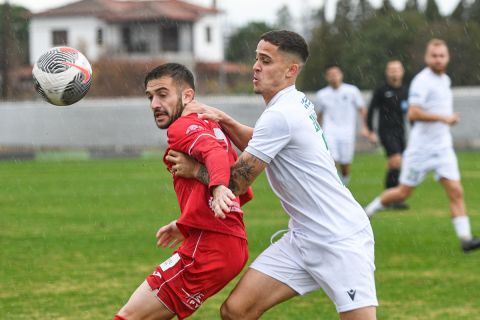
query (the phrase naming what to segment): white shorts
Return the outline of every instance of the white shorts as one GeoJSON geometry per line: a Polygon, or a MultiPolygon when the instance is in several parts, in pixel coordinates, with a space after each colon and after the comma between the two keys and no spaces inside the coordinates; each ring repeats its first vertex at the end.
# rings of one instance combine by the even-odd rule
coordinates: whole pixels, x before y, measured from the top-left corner
{"type": "Polygon", "coordinates": [[[399,180],[401,184],[414,187],[421,183],[429,172],[434,172],[434,177],[437,181],[442,178],[455,181],[460,181],[460,175],[457,158],[453,148],[445,149],[433,152],[409,152],[408,149],[404,152],[402,160],[401,174],[399,180]]]}
{"type": "Polygon", "coordinates": [[[271,277],[287,285],[301,295],[322,288],[336,306],[337,312],[345,312],[365,307],[378,305],[376,294],[374,275],[374,241],[373,234],[370,224],[366,228],[344,239],[328,243],[313,241],[311,237],[290,230],[279,240],[271,245],[254,261],[250,267],[271,277]]]}
{"type": "Polygon", "coordinates": [[[344,137],[340,138],[331,135],[326,138],[328,147],[333,158],[337,163],[342,164],[351,164],[353,159],[354,154],[355,142],[346,140],[344,137]]]}

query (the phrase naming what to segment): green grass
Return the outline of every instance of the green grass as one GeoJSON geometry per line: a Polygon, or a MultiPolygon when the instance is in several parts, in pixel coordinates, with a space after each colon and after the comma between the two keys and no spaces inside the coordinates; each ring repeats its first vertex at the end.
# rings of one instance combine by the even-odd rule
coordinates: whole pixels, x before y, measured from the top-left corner
{"type": "MultiPolygon", "coordinates": [[[[179,211],[169,175],[159,159],[76,161],[60,161],[50,158],[44,161],[0,162],[0,319],[110,319],[155,266],[169,256],[170,250],[156,248],[154,235],[158,227],[174,219],[179,211]]],[[[449,217],[448,203],[443,189],[429,177],[418,189],[409,201],[411,209],[407,211],[387,211],[378,214],[372,221],[376,239],[376,277],[379,302],[378,319],[478,319],[480,314],[479,279],[480,252],[466,255],[460,251],[449,217]]],[[[255,199],[245,207],[251,259],[258,255],[269,243],[270,235],[287,224],[287,218],[262,175],[255,183],[255,199]]],[[[385,165],[383,155],[356,155],[353,166],[351,191],[363,206],[381,191],[385,165]]],[[[263,319],[337,319],[334,307],[321,291],[296,298],[269,311],[263,319]]],[[[468,208],[474,231],[480,235],[480,197],[477,191],[480,184],[480,153],[461,153],[459,157],[468,208]]],[[[233,286],[236,280],[217,295],[206,302],[192,319],[217,319],[219,306],[233,286]]]]}

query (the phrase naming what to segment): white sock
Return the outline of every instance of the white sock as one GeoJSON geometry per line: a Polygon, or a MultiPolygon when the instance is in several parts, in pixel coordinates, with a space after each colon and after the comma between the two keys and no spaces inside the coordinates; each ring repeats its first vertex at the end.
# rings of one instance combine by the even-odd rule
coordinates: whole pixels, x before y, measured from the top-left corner
{"type": "Polygon", "coordinates": [[[365,209],[365,211],[368,217],[372,217],[375,213],[382,209],[384,209],[384,207],[381,202],[381,198],[380,197],[376,197],[370,204],[369,203],[365,209]]]}
{"type": "Polygon", "coordinates": [[[343,184],[343,185],[347,186],[350,180],[350,176],[348,175],[340,175],[341,180],[343,184]]]}
{"type": "Polygon", "coordinates": [[[466,216],[460,216],[452,218],[452,222],[457,236],[461,241],[468,241],[472,239],[471,226],[470,227],[469,217],[465,215],[466,216]]]}

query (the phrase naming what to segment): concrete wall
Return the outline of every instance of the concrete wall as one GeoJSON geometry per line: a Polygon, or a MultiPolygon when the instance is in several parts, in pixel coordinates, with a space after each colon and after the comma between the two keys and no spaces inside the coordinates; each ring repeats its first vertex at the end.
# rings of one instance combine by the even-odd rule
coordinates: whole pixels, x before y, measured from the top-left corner
{"type": "MultiPolygon", "coordinates": [[[[0,102],[0,151],[13,148],[32,149],[66,148],[70,149],[93,148],[91,149],[107,148],[121,152],[124,150],[162,148],[166,145],[165,131],[156,127],[146,98],[120,98],[95,100],[85,99],[70,107],[55,107],[41,101],[11,102],[0,102]]],[[[480,89],[472,88],[454,90],[455,109],[460,115],[461,119],[460,123],[452,128],[455,144],[460,149],[480,149],[480,89]]],[[[235,96],[233,97],[198,97],[199,100],[224,110],[243,123],[252,126],[264,109],[263,100],[258,96],[235,96]]],[[[357,150],[368,150],[373,149],[365,140],[358,138],[357,150]]],[[[366,101],[370,101],[370,93],[365,93],[366,101]]]]}

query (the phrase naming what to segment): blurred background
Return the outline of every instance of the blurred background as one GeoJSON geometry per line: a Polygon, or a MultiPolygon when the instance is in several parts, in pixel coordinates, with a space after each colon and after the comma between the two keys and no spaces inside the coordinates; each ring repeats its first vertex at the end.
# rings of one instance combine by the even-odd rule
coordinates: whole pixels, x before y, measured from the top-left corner
{"type": "MultiPolygon", "coordinates": [[[[33,157],[37,151],[66,150],[86,150],[87,154],[133,155],[165,146],[165,133],[156,128],[143,95],[143,76],[153,67],[164,62],[174,61],[186,64],[196,73],[198,99],[225,110],[252,126],[263,109],[263,100],[253,95],[251,87],[251,68],[259,36],[270,29],[291,29],[301,34],[309,41],[311,56],[297,83],[298,87],[312,97],[315,92],[325,86],[324,67],[334,63],[340,65],[345,73],[345,81],[362,89],[368,105],[372,89],[382,84],[385,64],[391,58],[399,58],[405,65],[407,82],[423,68],[423,53],[426,42],[433,37],[443,38],[448,44],[452,55],[448,71],[454,87],[455,107],[463,121],[453,129],[456,147],[463,149],[480,149],[479,111],[480,91],[477,87],[480,83],[480,0],[320,0],[298,1],[169,0],[151,1],[90,0],[0,0],[0,98],[0,158],[33,157]],[[60,110],[43,102],[33,89],[31,70],[37,58],[49,48],[63,45],[75,47],[86,55],[93,67],[93,84],[86,98],[75,105],[60,110]]],[[[374,147],[358,138],[358,151],[372,151],[374,147]]]]}

